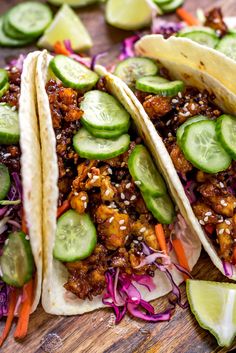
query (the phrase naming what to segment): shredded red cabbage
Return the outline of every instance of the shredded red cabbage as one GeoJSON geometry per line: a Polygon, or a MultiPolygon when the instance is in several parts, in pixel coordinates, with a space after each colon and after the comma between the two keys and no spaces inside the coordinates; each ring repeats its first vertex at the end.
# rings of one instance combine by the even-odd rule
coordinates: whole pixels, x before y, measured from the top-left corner
{"type": "Polygon", "coordinates": [[[99,53],[93,56],[91,62],[91,70],[94,70],[96,64],[98,59],[108,54],[108,52],[106,51],[99,53]]]}
{"type": "Polygon", "coordinates": [[[175,23],[177,22],[170,22],[163,20],[158,17],[155,17],[152,22],[152,26],[151,31],[153,34],[160,34],[164,36],[164,38],[167,38],[174,34],[175,34],[181,30],[184,26],[185,25],[181,22],[175,23]]]}
{"type": "Polygon", "coordinates": [[[225,261],[226,260],[222,260],[223,267],[225,275],[229,277],[232,277],[233,275],[233,264],[230,263],[225,261]]]}
{"type": "Polygon", "coordinates": [[[15,67],[19,70],[22,71],[23,69],[23,64],[26,57],[26,54],[20,54],[18,58],[11,60],[8,65],[10,67],[15,67]]]}
{"type": "Polygon", "coordinates": [[[9,300],[10,287],[7,285],[2,281],[0,281],[0,319],[8,314],[8,298],[9,300]]]}
{"type": "Polygon", "coordinates": [[[119,56],[119,60],[123,60],[127,58],[135,56],[134,50],[134,46],[135,42],[139,40],[142,37],[138,34],[136,34],[132,36],[125,39],[122,43],[122,48],[121,53],[119,56]]]}
{"type": "Polygon", "coordinates": [[[190,204],[194,203],[195,201],[196,203],[195,189],[197,185],[194,181],[190,180],[191,181],[187,181],[186,185],[184,187],[185,193],[189,200],[190,204]]]}
{"type": "Polygon", "coordinates": [[[91,58],[87,57],[84,57],[80,55],[75,53],[72,48],[70,40],[64,40],[63,42],[65,46],[65,47],[70,54],[69,56],[76,61],[90,68],[91,64],[91,58]]]}
{"type": "Polygon", "coordinates": [[[153,322],[166,321],[170,320],[172,314],[173,308],[171,308],[161,313],[155,314],[153,306],[149,303],[141,298],[141,294],[134,284],[144,285],[151,292],[155,287],[151,277],[147,275],[129,275],[125,273],[120,273],[120,269],[111,269],[106,272],[106,276],[107,288],[105,293],[103,296],[103,302],[104,304],[113,308],[116,316],[116,324],[119,323],[127,312],[136,317],[142,319],[146,321],[153,322]]]}

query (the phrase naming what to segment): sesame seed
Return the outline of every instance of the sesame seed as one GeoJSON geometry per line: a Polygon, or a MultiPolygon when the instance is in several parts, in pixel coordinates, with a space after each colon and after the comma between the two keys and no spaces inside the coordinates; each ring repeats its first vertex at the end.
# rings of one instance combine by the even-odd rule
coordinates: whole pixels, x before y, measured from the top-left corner
{"type": "Polygon", "coordinates": [[[171,120],[169,120],[166,122],[166,126],[169,126],[171,122],[171,120]]]}
{"type": "Polygon", "coordinates": [[[58,134],[56,137],[57,141],[58,140],[61,138],[61,134],[58,134]]]}
{"type": "Polygon", "coordinates": [[[125,198],[125,197],[124,193],[121,193],[120,195],[122,200],[126,199],[125,198]]]}
{"type": "Polygon", "coordinates": [[[174,121],[177,121],[178,117],[176,115],[174,118],[174,121]]]}
{"type": "Polygon", "coordinates": [[[129,205],[131,203],[129,201],[125,200],[124,203],[125,205],[129,205]]]}
{"type": "Polygon", "coordinates": [[[131,183],[127,183],[126,185],[126,189],[129,189],[131,187],[131,183]]]}
{"type": "Polygon", "coordinates": [[[121,225],[125,223],[125,219],[124,221],[123,219],[119,221],[120,226],[121,225]]]}
{"type": "Polygon", "coordinates": [[[226,219],[225,222],[228,226],[229,225],[231,224],[230,220],[226,219]]]}
{"type": "Polygon", "coordinates": [[[220,182],[219,185],[221,188],[224,188],[224,183],[222,182],[220,182]]]}
{"type": "Polygon", "coordinates": [[[218,223],[222,223],[224,221],[223,218],[220,218],[218,221],[218,223]]]}
{"type": "Polygon", "coordinates": [[[81,199],[82,201],[86,201],[87,199],[87,197],[86,196],[82,196],[81,199]]]}
{"type": "Polygon", "coordinates": [[[133,301],[137,301],[139,299],[136,297],[131,297],[132,302],[133,301]]]}
{"type": "Polygon", "coordinates": [[[84,202],[83,206],[84,204],[84,208],[87,208],[87,202],[84,202]]]}
{"type": "Polygon", "coordinates": [[[224,233],[224,229],[220,229],[218,233],[219,234],[223,234],[224,233]]]}
{"type": "Polygon", "coordinates": [[[209,211],[204,214],[207,216],[211,216],[213,214],[211,213],[213,212],[209,211]]]}
{"type": "Polygon", "coordinates": [[[172,133],[170,131],[168,134],[168,137],[172,137],[172,133]]]}
{"type": "Polygon", "coordinates": [[[205,225],[205,222],[203,220],[199,220],[199,222],[201,225],[205,225]]]}
{"type": "Polygon", "coordinates": [[[179,114],[182,116],[187,117],[191,115],[189,111],[188,111],[185,113],[180,112],[179,114]]]}
{"type": "Polygon", "coordinates": [[[224,231],[228,234],[230,234],[230,230],[228,228],[224,231]]]}
{"type": "Polygon", "coordinates": [[[143,239],[142,235],[141,237],[140,235],[137,239],[140,241],[144,240],[143,239]]]}
{"type": "Polygon", "coordinates": [[[141,182],[139,181],[135,181],[133,182],[137,185],[141,185],[141,182]]]}
{"type": "Polygon", "coordinates": [[[126,226],[122,226],[121,225],[120,230],[126,230],[127,227],[126,226]]]}
{"type": "Polygon", "coordinates": [[[202,105],[205,103],[203,101],[199,101],[199,104],[202,105]]]}
{"type": "Polygon", "coordinates": [[[119,184],[115,184],[116,188],[117,187],[121,186],[119,184]]]}
{"type": "Polygon", "coordinates": [[[130,235],[126,235],[125,240],[125,242],[128,240],[129,236],[130,235]]]}
{"type": "Polygon", "coordinates": [[[178,100],[176,99],[172,99],[172,103],[178,103],[178,100]]]}
{"type": "Polygon", "coordinates": [[[87,174],[89,178],[92,178],[92,174],[90,173],[87,174]]]}
{"type": "Polygon", "coordinates": [[[136,240],[133,240],[134,245],[135,244],[136,244],[140,243],[136,240]]]}
{"type": "Polygon", "coordinates": [[[191,109],[194,110],[195,108],[195,104],[191,104],[191,109]]]}
{"type": "Polygon", "coordinates": [[[74,195],[77,196],[80,194],[78,192],[74,192],[74,195]]]}
{"type": "Polygon", "coordinates": [[[109,219],[109,223],[112,223],[113,219],[114,221],[114,216],[109,219]]]}
{"type": "Polygon", "coordinates": [[[132,195],[130,199],[132,201],[136,199],[136,196],[134,195],[132,195]]]}
{"type": "Polygon", "coordinates": [[[127,211],[125,210],[123,210],[123,213],[127,214],[127,211]]]}
{"type": "Polygon", "coordinates": [[[142,227],[140,230],[141,234],[142,233],[146,231],[146,227],[142,227]]]}
{"type": "Polygon", "coordinates": [[[178,92],[178,97],[181,98],[182,98],[182,93],[180,92],[178,92]]]}
{"type": "Polygon", "coordinates": [[[26,235],[25,238],[27,240],[31,239],[30,238],[29,235],[26,235]]]}
{"type": "Polygon", "coordinates": [[[111,168],[110,167],[107,169],[109,174],[112,174],[113,173],[111,168]]]}
{"type": "Polygon", "coordinates": [[[91,180],[91,183],[95,183],[96,181],[97,179],[98,181],[99,177],[100,176],[94,175],[91,180]]]}
{"type": "Polygon", "coordinates": [[[11,109],[12,111],[16,111],[16,106],[13,106],[11,109]]]}
{"type": "Polygon", "coordinates": [[[225,200],[222,199],[220,202],[221,205],[224,206],[225,206],[225,200]]]}
{"type": "Polygon", "coordinates": [[[66,170],[67,173],[71,171],[70,170],[68,167],[66,170]]]}
{"type": "Polygon", "coordinates": [[[15,73],[19,70],[15,67],[12,67],[11,71],[14,73],[15,73]]]}
{"type": "Polygon", "coordinates": [[[108,196],[110,194],[110,190],[108,188],[105,192],[105,196],[108,196]]]}
{"type": "Polygon", "coordinates": [[[124,167],[126,163],[124,162],[122,162],[121,165],[121,167],[124,167]]]}
{"type": "Polygon", "coordinates": [[[207,222],[208,221],[208,217],[207,215],[204,219],[204,222],[207,222]]]}

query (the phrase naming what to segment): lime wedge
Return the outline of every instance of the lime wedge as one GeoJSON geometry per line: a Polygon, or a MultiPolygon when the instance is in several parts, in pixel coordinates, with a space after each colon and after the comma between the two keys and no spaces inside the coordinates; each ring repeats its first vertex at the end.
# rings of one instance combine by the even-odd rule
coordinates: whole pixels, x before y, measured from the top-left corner
{"type": "Polygon", "coordinates": [[[99,0],[48,0],[48,2],[54,5],[55,5],[59,6],[63,4],[67,4],[73,7],[81,7],[89,5],[98,1],[99,0]]]}
{"type": "Polygon", "coordinates": [[[89,49],[92,45],[92,41],[90,36],[83,24],[79,18],[73,10],[65,3],[59,10],[56,15],[54,19],[43,35],[39,40],[37,46],[52,50],[54,46],[57,41],[63,41],[67,39],[71,41],[71,45],[73,50],[78,51],[89,49]]]}
{"type": "Polygon", "coordinates": [[[125,30],[136,30],[150,25],[152,18],[152,12],[153,8],[148,0],[108,0],[106,7],[106,21],[111,25],[118,28],[125,30]]]}
{"type": "Polygon", "coordinates": [[[229,347],[231,345],[236,334],[236,284],[194,280],[187,280],[186,288],[191,310],[195,316],[200,326],[210,331],[216,337],[219,346],[225,346],[229,347]]]}

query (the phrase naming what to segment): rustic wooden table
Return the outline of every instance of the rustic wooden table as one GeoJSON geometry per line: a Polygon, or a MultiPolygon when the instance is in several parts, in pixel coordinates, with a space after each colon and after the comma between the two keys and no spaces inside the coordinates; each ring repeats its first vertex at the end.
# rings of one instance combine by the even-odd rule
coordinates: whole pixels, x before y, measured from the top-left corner
{"type": "MultiPolygon", "coordinates": [[[[21,343],[14,341],[11,334],[1,351],[5,353],[19,352],[32,353],[54,352],[59,353],[152,353],[202,353],[229,352],[230,350],[220,348],[212,335],[200,328],[188,309],[184,310],[177,308],[174,316],[169,323],[146,323],[126,317],[118,326],[114,326],[114,317],[110,309],[101,310],[77,317],[58,317],[46,314],[40,305],[37,310],[31,317],[28,337],[21,343]]],[[[103,5],[94,5],[78,11],[78,12],[92,36],[94,45],[90,53],[92,55],[105,50],[109,50],[109,54],[100,63],[109,64],[116,57],[120,49],[120,42],[131,33],[116,29],[106,24],[104,18],[103,5]]],[[[231,0],[185,0],[185,8],[193,12],[199,7],[206,9],[218,5],[222,6],[224,14],[230,16],[236,15],[236,0],[231,0]]],[[[212,264],[207,255],[203,252],[201,257],[193,272],[194,277],[198,279],[221,281],[226,280],[212,264]]],[[[34,46],[21,49],[0,49],[0,66],[4,66],[7,60],[18,55],[19,53],[32,51],[36,48],[34,46]]],[[[23,1],[15,0],[0,0],[0,14],[4,12],[13,5],[23,1]]],[[[165,297],[155,301],[154,306],[159,311],[164,309],[169,304],[165,297]]],[[[181,285],[182,299],[186,299],[185,286],[181,285]]],[[[166,18],[173,20],[175,16],[171,15],[166,18]]],[[[236,346],[231,348],[231,351],[236,351],[236,346]]],[[[4,322],[0,322],[1,330],[4,322]]]]}

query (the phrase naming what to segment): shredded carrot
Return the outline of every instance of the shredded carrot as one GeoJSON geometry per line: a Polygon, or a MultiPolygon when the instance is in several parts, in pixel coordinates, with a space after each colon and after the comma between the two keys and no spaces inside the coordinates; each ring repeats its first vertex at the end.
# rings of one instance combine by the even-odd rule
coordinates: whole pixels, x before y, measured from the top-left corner
{"type": "Polygon", "coordinates": [[[166,242],[164,230],[162,225],[161,224],[157,224],[155,227],[155,231],[159,245],[160,245],[160,248],[163,252],[164,250],[166,254],[168,253],[167,244],[166,242]]]}
{"type": "Polygon", "coordinates": [[[34,282],[32,278],[29,282],[24,285],[23,290],[23,300],[20,309],[19,316],[15,332],[14,334],[14,338],[21,339],[25,337],[27,333],[29,320],[30,312],[32,305],[33,301],[34,289],[34,282]]]}
{"type": "Polygon", "coordinates": [[[4,329],[0,338],[0,348],[7,337],[10,331],[13,319],[14,319],[14,314],[17,301],[17,291],[18,290],[14,289],[10,292],[10,295],[8,309],[8,314],[6,322],[4,329]]]}
{"type": "MultiPolygon", "coordinates": [[[[179,263],[182,267],[188,271],[190,271],[188,263],[186,256],[185,251],[183,247],[182,243],[180,239],[176,238],[177,239],[173,239],[172,242],[177,258],[179,263]]],[[[184,279],[188,279],[190,277],[185,274],[183,274],[184,279]]]]}
{"type": "Polygon", "coordinates": [[[69,200],[65,200],[61,206],[59,208],[58,206],[57,213],[57,218],[58,218],[66,211],[70,208],[70,204],[69,200]]]}
{"type": "Polygon", "coordinates": [[[56,54],[60,54],[68,56],[70,55],[70,53],[66,48],[63,42],[57,41],[54,46],[54,51],[56,54]]]}
{"type": "Polygon", "coordinates": [[[199,21],[190,13],[185,9],[183,8],[178,8],[176,11],[176,13],[186,24],[190,26],[199,25],[199,21]]]}
{"type": "Polygon", "coordinates": [[[21,226],[22,230],[26,235],[28,231],[27,229],[27,225],[26,222],[25,215],[24,211],[22,211],[22,215],[21,226]]]}

